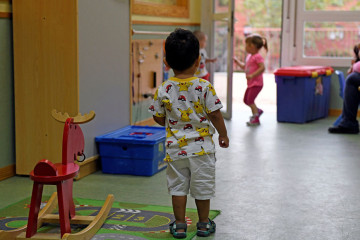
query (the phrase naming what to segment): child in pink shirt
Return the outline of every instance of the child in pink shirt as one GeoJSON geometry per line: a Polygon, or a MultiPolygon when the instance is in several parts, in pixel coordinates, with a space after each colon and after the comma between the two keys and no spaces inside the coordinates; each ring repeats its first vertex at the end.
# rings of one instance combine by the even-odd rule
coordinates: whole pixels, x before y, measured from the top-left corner
{"type": "Polygon", "coordinates": [[[234,62],[243,69],[245,70],[247,82],[247,88],[244,97],[244,103],[250,107],[252,112],[252,115],[249,122],[247,122],[247,126],[255,126],[260,124],[259,118],[263,112],[260,108],[257,107],[255,103],[255,99],[260,92],[263,86],[263,73],[265,69],[263,57],[258,53],[263,46],[267,52],[268,50],[267,43],[266,39],[258,35],[250,35],[246,37],[245,42],[246,44],[245,49],[248,54],[246,58],[246,62],[244,63],[240,61],[234,56],[234,62]]]}

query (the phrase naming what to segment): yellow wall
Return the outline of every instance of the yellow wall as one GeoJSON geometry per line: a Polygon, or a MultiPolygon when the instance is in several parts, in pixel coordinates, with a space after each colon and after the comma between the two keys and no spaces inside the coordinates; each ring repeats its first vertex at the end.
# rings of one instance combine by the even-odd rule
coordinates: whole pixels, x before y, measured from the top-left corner
{"type": "Polygon", "coordinates": [[[200,24],[201,18],[201,1],[197,0],[196,1],[192,0],[193,1],[189,1],[190,5],[190,7],[189,18],[182,18],[162,17],[151,16],[139,15],[132,15],[132,21],[138,21],[157,22],[162,22],[167,21],[165,22],[179,23],[183,23],[200,24]]]}

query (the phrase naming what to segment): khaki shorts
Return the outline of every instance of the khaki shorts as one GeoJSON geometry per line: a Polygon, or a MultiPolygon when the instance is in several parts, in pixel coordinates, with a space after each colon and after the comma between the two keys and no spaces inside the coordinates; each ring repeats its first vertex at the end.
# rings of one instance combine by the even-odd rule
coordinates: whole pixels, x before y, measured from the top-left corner
{"type": "Polygon", "coordinates": [[[210,199],[215,196],[215,163],[216,161],[215,154],[208,154],[206,155],[190,157],[172,162],[169,162],[167,168],[166,172],[167,176],[167,181],[169,194],[176,196],[183,196],[188,195],[190,189],[190,195],[194,198],[200,200],[205,200],[210,199]]]}

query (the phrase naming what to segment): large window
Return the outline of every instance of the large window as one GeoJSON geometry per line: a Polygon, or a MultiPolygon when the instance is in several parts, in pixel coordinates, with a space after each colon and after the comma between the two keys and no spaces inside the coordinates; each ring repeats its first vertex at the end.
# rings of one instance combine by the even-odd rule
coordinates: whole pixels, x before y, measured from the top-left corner
{"type": "Polygon", "coordinates": [[[304,57],[316,57],[339,58],[347,58],[352,57],[352,51],[354,44],[360,41],[360,22],[333,22],[328,21],[320,22],[310,22],[306,21],[304,24],[303,49],[303,53],[304,57]]]}
{"type": "Polygon", "coordinates": [[[298,1],[287,0],[284,4],[283,25],[282,66],[295,65],[320,65],[341,66],[346,67],[350,65],[350,60],[353,56],[352,50],[354,45],[360,42],[360,2],[356,0],[296,0],[298,1]]]}
{"type": "Polygon", "coordinates": [[[319,11],[317,10],[326,11],[359,11],[360,9],[360,2],[358,2],[358,0],[311,0],[305,0],[305,10],[308,11],[319,11]]]}

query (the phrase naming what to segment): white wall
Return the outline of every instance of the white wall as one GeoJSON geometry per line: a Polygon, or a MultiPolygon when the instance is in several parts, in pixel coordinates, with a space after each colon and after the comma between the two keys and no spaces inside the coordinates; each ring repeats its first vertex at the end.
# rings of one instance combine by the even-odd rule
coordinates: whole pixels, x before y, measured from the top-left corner
{"type": "Polygon", "coordinates": [[[79,96],[79,108],[82,115],[94,109],[96,116],[94,120],[81,126],[85,137],[85,155],[88,157],[98,154],[94,138],[99,135],[129,125],[130,117],[130,81],[129,58],[130,54],[129,43],[129,32],[130,20],[129,11],[130,5],[129,0],[78,0],[79,22],[79,87],[80,91],[79,96]]]}

